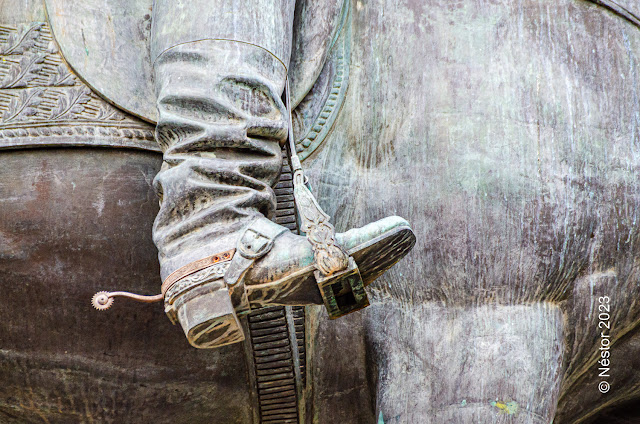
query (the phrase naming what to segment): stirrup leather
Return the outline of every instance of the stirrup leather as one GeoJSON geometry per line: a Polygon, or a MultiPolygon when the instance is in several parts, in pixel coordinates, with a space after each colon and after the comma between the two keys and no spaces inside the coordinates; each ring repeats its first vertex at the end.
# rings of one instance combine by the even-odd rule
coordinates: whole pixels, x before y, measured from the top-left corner
{"type": "Polygon", "coordinates": [[[335,228],[330,222],[330,216],[324,212],[307,186],[306,181],[296,149],[294,140],[290,100],[289,81],[287,77],[285,89],[286,106],[289,117],[288,149],[293,172],[294,200],[298,210],[301,231],[305,234],[312,246],[316,270],[314,274],[317,283],[330,319],[334,319],[369,306],[369,302],[357,264],[337,242],[335,236],[335,228]]]}

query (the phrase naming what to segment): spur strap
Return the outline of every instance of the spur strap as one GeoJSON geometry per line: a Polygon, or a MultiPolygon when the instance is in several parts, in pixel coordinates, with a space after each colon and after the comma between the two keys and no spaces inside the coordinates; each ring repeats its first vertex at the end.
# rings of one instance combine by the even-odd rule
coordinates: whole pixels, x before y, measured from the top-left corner
{"type": "Polygon", "coordinates": [[[162,284],[161,291],[163,295],[178,281],[183,278],[217,263],[229,261],[233,258],[236,249],[231,249],[221,253],[215,254],[190,263],[178,269],[169,275],[162,284]]]}

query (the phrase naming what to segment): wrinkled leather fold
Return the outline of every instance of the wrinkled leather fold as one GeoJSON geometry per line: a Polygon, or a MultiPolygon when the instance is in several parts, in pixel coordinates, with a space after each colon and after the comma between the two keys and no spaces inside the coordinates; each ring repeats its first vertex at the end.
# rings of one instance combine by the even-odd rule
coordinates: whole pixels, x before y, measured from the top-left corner
{"type": "Polygon", "coordinates": [[[178,45],[164,52],[154,64],[159,118],[155,136],[164,153],[164,164],[153,182],[161,199],[160,210],[153,226],[153,238],[159,251],[162,279],[184,265],[217,252],[225,251],[236,246],[243,229],[256,218],[273,216],[276,204],[272,187],[278,180],[281,169],[281,144],[286,138],[287,130],[284,106],[279,96],[287,72],[280,61],[264,49],[241,42],[207,40],[178,45]]]}

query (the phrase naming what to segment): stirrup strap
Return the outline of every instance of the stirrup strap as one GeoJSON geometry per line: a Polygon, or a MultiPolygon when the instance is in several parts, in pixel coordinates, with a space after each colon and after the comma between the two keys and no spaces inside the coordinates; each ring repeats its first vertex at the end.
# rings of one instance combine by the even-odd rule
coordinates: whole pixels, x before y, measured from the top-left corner
{"type": "Polygon", "coordinates": [[[335,228],[330,222],[330,216],[324,212],[307,186],[306,181],[296,149],[293,131],[292,116],[290,100],[289,80],[287,76],[285,87],[286,106],[289,117],[289,131],[288,135],[289,143],[288,148],[293,172],[294,198],[299,214],[301,231],[305,233],[312,246],[316,267],[323,277],[327,277],[345,270],[349,267],[349,256],[343,247],[338,244],[335,237],[335,228]]]}
{"type": "Polygon", "coordinates": [[[317,284],[330,319],[335,319],[369,306],[369,302],[358,267],[354,260],[336,240],[334,227],[330,222],[330,216],[324,212],[307,186],[306,181],[297,152],[293,133],[292,114],[290,103],[289,81],[287,76],[285,87],[286,105],[289,117],[288,148],[293,172],[294,198],[298,210],[300,221],[300,228],[305,234],[312,246],[316,269],[314,273],[317,284]]]}

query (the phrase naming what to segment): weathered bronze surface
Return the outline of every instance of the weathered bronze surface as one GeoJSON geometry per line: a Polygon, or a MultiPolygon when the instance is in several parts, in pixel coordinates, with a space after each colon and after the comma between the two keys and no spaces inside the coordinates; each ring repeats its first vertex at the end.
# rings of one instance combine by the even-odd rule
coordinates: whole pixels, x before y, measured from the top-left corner
{"type": "MultiPolygon", "coordinates": [[[[48,15],[68,63],[89,85],[108,99],[130,113],[152,122],[158,120],[152,77],[152,62],[168,45],[152,46],[156,53],[149,49],[152,27],[152,0],[120,0],[104,3],[70,0],[46,0],[48,15]]],[[[296,107],[313,87],[322,71],[342,26],[348,3],[343,0],[296,1],[295,24],[289,31],[293,34],[274,35],[272,29],[293,22],[293,2],[264,1],[259,0],[250,8],[254,11],[240,19],[218,19],[219,15],[241,15],[242,11],[234,10],[231,2],[218,5],[217,14],[203,13],[192,17],[190,22],[170,28],[170,33],[177,37],[186,37],[191,40],[210,38],[211,32],[215,33],[215,38],[234,39],[241,33],[241,41],[262,46],[278,55],[291,55],[292,102],[296,107]],[[261,29],[258,23],[266,16],[273,17],[261,29]],[[187,35],[187,31],[196,31],[193,35],[187,35]],[[192,21],[201,18],[201,23],[192,21]]],[[[180,22],[170,10],[167,15],[180,22]]]]}
{"type": "MultiPolygon", "coordinates": [[[[22,2],[28,13],[0,0],[0,47],[2,51],[0,101],[0,159],[0,269],[2,280],[0,351],[0,423],[145,422],[466,423],[638,423],[638,215],[640,208],[638,107],[640,49],[639,8],[635,0],[417,1],[353,0],[346,15],[332,2],[298,2],[295,13],[321,25],[297,47],[317,42],[311,68],[304,72],[305,87],[293,89],[295,99],[307,94],[293,112],[296,147],[321,207],[332,217],[338,231],[395,213],[410,219],[418,236],[415,252],[369,287],[370,308],[332,322],[319,307],[275,306],[240,317],[245,342],[206,352],[187,348],[183,337],[153,305],[140,306],[123,299],[105,315],[93,311],[86,300],[97,290],[110,287],[155,294],[158,287],[156,256],[149,232],[157,208],[150,184],[161,165],[151,126],[127,113],[106,118],[119,110],[78,79],[66,87],[61,57],[41,42],[10,50],[25,29],[45,23],[34,34],[50,37],[39,3],[22,2]],[[611,296],[611,391],[598,392],[600,332],[597,298],[611,296]]],[[[290,172],[277,181],[275,219],[295,230],[290,172]]],[[[260,306],[262,292],[252,300],[260,306]]]]}
{"type": "MultiPolygon", "coordinates": [[[[489,422],[558,423],[613,422],[617,405],[638,401],[638,234],[640,188],[637,121],[640,53],[640,30],[631,20],[600,5],[585,1],[379,1],[354,1],[351,64],[347,97],[334,127],[321,150],[305,162],[314,189],[339,230],[381,216],[390,207],[413,223],[418,240],[410,259],[383,276],[369,293],[372,305],[360,314],[337,322],[321,321],[315,341],[315,391],[312,403],[320,422],[451,423],[489,422]],[[600,334],[598,296],[611,295],[611,390],[603,395],[598,389],[600,334]],[[338,346],[349,345],[352,356],[342,356],[338,346]],[[364,322],[365,330],[346,332],[364,322]],[[321,412],[340,411],[325,419],[321,412]],[[342,392],[348,380],[351,391],[342,392]]],[[[640,16],[637,1],[599,2],[626,6],[627,15],[640,16]]],[[[627,407],[624,423],[637,423],[627,407]]]]}
{"type": "Polygon", "coordinates": [[[107,285],[145,294],[157,290],[158,264],[150,230],[158,206],[150,184],[161,163],[158,153],[110,149],[64,148],[59,149],[17,150],[3,152],[0,174],[0,193],[3,200],[0,215],[2,290],[0,309],[4,322],[0,329],[0,423],[48,422],[64,424],[85,422],[160,423],[252,422],[251,393],[246,379],[247,373],[242,345],[204,352],[185,348],[184,335],[167,321],[161,308],[121,300],[108,314],[95,311],[87,301],[95,291],[107,285]]]}

